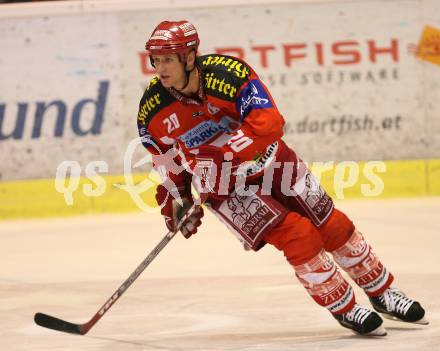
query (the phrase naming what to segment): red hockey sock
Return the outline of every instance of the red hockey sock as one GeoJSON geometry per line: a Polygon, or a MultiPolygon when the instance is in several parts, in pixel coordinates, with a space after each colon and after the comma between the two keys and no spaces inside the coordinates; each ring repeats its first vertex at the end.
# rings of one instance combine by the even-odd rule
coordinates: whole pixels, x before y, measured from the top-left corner
{"type": "Polygon", "coordinates": [[[267,234],[264,238],[266,242],[273,245],[278,249],[284,252],[284,254],[289,263],[294,267],[296,275],[313,299],[320,305],[337,314],[344,313],[351,309],[355,302],[354,294],[352,289],[346,280],[342,277],[335,264],[324,251],[324,245],[321,234],[308,218],[301,216],[295,212],[291,212],[286,217],[284,221],[267,234]]]}
{"type": "Polygon", "coordinates": [[[334,263],[323,250],[318,255],[302,265],[294,266],[296,274],[300,281],[314,300],[320,305],[326,308],[332,313],[337,314],[341,314],[350,310],[355,303],[355,297],[352,289],[348,282],[344,279],[334,263]]]}
{"type": "Polygon", "coordinates": [[[355,230],[346,243],[336,250],[332,251],[333,256],[335,260],[366,293],[368,296],[378,296],[390,286],[393,280],[393,276],[382,264],[378,258],[371,249],[370,245],[366,242],[363,236],[359,231],[355,230]]]}

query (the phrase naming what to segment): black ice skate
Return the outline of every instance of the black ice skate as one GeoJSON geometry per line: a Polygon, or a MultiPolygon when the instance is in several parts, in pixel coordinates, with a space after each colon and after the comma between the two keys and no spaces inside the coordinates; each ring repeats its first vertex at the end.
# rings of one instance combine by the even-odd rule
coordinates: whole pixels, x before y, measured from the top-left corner
{"type": "Polygon", "coordinates": [[[355,333],[367,336],[384,336],[388,334],[382,325],[383,321],[379,315],[373,311],[358,304],[355,304],[353,308],[346,313],[337,315],[338,314],[333,314],[334,318],[338,320],[338,321],[342,326],[352,330],[355,333]]]}
{"type": "Polygon", "coordinates": [[[420,303],[409,298],[402,292],[395,288],[388,288],[383,294],[377,297],[369,297],[370,300],[375,310],[381,313],[385,318],[407,322],[421,324],[425,325],[430,323],[424,318],[425,312],[420,303]]]}

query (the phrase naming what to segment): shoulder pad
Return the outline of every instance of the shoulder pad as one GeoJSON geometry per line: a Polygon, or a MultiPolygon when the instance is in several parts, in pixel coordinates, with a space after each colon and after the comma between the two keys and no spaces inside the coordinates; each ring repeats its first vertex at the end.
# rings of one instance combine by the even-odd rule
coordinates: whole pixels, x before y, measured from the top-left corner
{"type": "Polygon", "coordinates": [[[151,80],[146,89],[144,93],[140,102],[138,114],[138,124],[142,124],[148,126],[149,123],[154,116],[156,114],[165,107],[176,101],[162,85],[159,78],[157,76],[151,80]]]}
{"type": "Polygon", "coordinates": [[[234,57],[223,55],[211,54],[198,57],[197,62],[201,69],[203,74],[205,91],[209,94],[224,100],[235,101],[237,92],[243,84],[248,80],[251,73],[251,68],[244,62],[234,57]]]}

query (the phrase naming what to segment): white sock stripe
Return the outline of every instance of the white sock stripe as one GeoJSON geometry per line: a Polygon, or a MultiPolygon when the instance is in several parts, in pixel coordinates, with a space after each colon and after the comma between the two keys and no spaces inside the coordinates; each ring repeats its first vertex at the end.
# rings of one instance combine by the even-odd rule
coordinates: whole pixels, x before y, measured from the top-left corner
{"type": "Polygon", "coordinates": [[[307,273],[302,275],[298,274],[299,277],[304,280],[309,284],[313,286],[313,285],[317,285],[325,283],[327,281],[335,274],[336,270],[336,266],[334,265],[331,270],[327,271],[319,272],[315,272],[307,273]]]}
{"type": "Polygon", "coordinates": [[[296,265],[295,264],[294,269],[297,274],[301,276],[315,271],[323,267],[330,271],[334,265],[334,264],[327,255],[323,249],[319,254],[305,263],[300,265],[296,265]]]}
{"type": "Polygon", "coordinates": [[[350,303],[354,296],[354,292],[350,285],[344,295],[336,301],[329,305],[325,306],[331,313],[336,313],[344,308],[350,303]]]}
{"type": "Polygon", "coordinates": [[[342,256],[333,252],[333,256],[335,260],[344,270],[348,270],[353,267],[355,266],[367,258],[370,254],[374,255],[369,245],[367,245],[364,250],[360,256],[347,256],[349,255],[342,256]]]}
{"type": "Polygon", "coordinates": [[[376,291],[381,289],[389,279],[389,273],[385,267],[384,267],[380,275],[374,280],[373,281],[366,284],[359,284],[359,285],[364,291],[372,293],[376,291]]]}
{"type": "Polygon", "coordinates": [[[363,236],[362,233],[355,229],[353,233],[344,245],[337,249],[333,251],[332,250],[332,254],[339,256],[345,256],[350,255],[353,251],[357,251],[359,248],[361,242],[365,241],[363,236]]]}

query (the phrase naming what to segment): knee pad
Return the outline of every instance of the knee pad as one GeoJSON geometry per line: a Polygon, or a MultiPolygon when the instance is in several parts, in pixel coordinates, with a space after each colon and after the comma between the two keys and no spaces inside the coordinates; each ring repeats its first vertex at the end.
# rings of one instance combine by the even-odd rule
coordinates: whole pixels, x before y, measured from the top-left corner
{"type": "Polygon", "coordinates": [[[355,229],[355,227],[351,220],[342,212],[337,209],[334,209],[330,217],[325,224],[318,229],[324,243],[324,247],[327,252],[333,251],[345,244],[349,239],[353,233],[355,229]]]}
{"type": "Polygon", "coordinates": [[[284,255],[291,265],[298,265],[308,261],[319,253],[323,248],[323,243],[319,232],[309,219],[294,212],[289,212],[283,221],[279,225],[274,228],[264,237],[264,241],[275,246],[279,250],[284,252],[284,255]]]}

